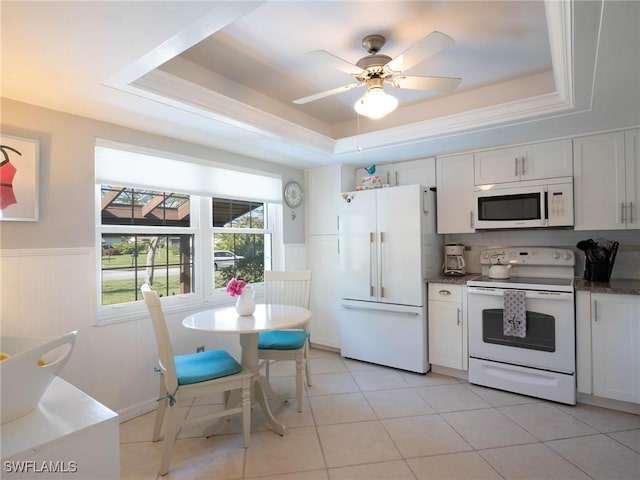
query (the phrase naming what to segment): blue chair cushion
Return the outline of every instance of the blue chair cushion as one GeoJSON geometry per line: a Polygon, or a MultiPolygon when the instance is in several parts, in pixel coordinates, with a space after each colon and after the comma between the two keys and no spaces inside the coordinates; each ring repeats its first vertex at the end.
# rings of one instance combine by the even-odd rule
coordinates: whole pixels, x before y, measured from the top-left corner
{"type": "Polygon", "coordinates": [[[259,343],[258,348],[261,349],[288,350],[298,349],[304,346],[308,333],[302,330],[278,330],[259,333],[259,343]]]}
{"type": "Polygon", "coordinates": [[[233,357],[223,350],[210,350],[204,352],[174,356],[178,385],[185,385],[198,383],[235,374],[242,371],[242,367],[233,357]]]}

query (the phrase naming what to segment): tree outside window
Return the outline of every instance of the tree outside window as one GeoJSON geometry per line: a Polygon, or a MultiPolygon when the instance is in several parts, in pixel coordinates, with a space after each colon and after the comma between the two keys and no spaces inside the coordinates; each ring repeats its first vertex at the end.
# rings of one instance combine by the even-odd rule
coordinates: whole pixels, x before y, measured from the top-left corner
{"type": "Polygon", "coordinates": [[[258,283],[264,280],[265,261],[270,270],[271,246],[271,234],[267,231],[265,223],[265,205],[261,203],[228,199],[212,198],[213,247],[214,281],[214,288],[224,288],[231,278],[241,278],[249,283],[258,283]]]}

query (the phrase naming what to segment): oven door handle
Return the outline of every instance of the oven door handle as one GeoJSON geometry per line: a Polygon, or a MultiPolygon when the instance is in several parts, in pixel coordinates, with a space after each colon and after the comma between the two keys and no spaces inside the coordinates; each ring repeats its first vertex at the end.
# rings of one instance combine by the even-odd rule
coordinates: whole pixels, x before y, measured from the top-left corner
{"type": "MultiPolygon", "coordinates": [[[[563,292],[533,291],[526,289],[526,298],[550,300],[565,300],[572,301],[574,296],[573,293],[563,292]]],[[[503,294],[507,289],[476,287],[467,287],[467,295],[474,295],[497,296],[503,296],[503,294]]]]}

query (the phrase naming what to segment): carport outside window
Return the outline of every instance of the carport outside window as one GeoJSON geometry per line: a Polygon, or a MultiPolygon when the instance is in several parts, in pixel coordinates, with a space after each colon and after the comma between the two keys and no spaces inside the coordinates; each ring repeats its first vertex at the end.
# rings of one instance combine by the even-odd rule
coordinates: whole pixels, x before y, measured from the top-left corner
{"type": "Polygon", "coordinates": [[[101,237],[101,305],[110,305],[140,300],[139,286],[143,283],[150,283],[163,297],[194,292],[194,233],[180,232],[191,228],[190,195],[105,185],[101,185],[101,224],[112,228],[103,229],[101,237]]]}

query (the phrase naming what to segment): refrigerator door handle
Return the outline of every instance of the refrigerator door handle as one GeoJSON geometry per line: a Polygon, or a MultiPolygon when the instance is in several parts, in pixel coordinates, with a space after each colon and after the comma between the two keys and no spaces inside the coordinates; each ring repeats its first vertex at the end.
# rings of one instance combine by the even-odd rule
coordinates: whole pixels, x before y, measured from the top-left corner
{"type": "Polygon", "coordinates": [[[372,308],[362,307],[350,305],[342,305],[343,308],[351,310],[359,310],[370,311],[390,313],[407,315],[410,316],[417,316],[421,314],[417,312],[406,311],[406,312],[389,309],[372,308]]]}
{"type": "Polygon", "coordinates": [[[375,232],[370,232],[370,257],[369,270],[370,292],[370,296],[375,298],[375,288],[373,280],[373,266],[375,239],[375,232]]]}
{"type": "Polygon", "coordinates": [[[384,285],[383,276],[384,264],[383,260],[384,242],[384,233],[380,231],[380,247],[379,270],[379,282],[380,294],[380,298],[384,298],[384,285]]]}

